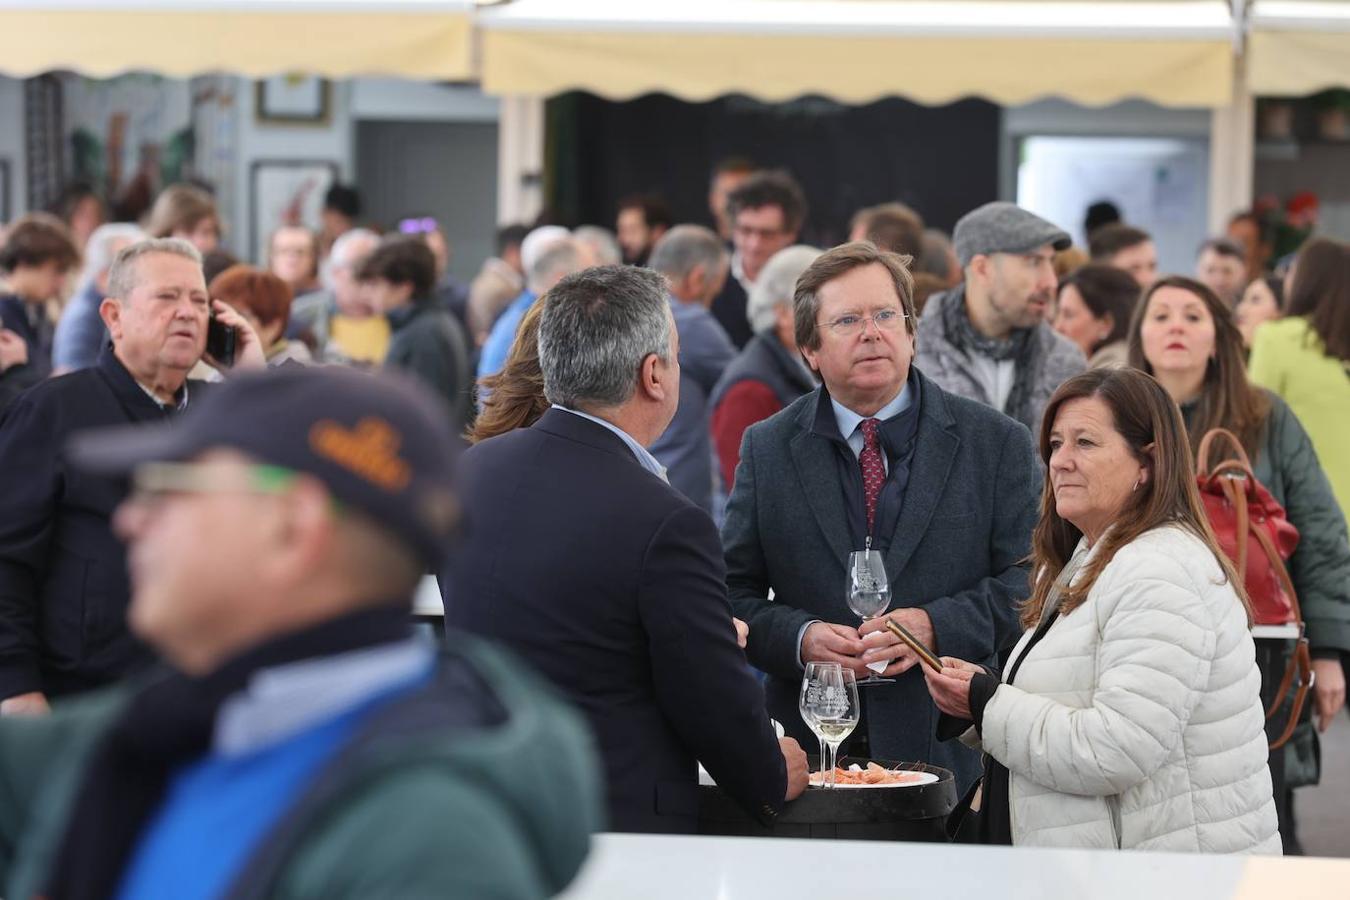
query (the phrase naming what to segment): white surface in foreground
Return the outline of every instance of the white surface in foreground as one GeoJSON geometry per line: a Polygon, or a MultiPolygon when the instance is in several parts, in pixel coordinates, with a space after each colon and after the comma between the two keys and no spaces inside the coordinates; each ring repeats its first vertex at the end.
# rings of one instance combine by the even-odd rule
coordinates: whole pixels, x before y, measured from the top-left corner
{"type": "Polygon", "coordinates": [[[1277,878],[1286,896],[1309,900],[1345,897],[1345,885],[1350,882],[1350,862],[1330,860],[1258,859],[1228,856],[1040,849],[883,842],[603,834],[594,838],[591,856],[578,879],[559,900],[785,900],[803,898],[901,896],[911,898],[983,897],[1004,900],[1134,900],[1177,897],[1193,900],[1256,900],[1256,886],[1277,878]]]}

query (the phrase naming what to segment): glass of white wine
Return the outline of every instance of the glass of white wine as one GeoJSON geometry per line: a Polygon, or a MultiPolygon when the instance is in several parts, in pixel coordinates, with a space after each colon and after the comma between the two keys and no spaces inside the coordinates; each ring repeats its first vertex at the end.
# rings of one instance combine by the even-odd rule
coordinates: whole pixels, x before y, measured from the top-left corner
{"type": "Polygon", "coordinates": [[[826,772],[823,787],[835,788],[835,768],[839,746],[854,730],[861,716],[856,681],[853,671],[837,665],[821,669],[807,690],[806,705],[814,721],[814,729],[828,747],[828,760],[822,764],[822,772],[826,772]]]}
{"type": "Polygon", "coordinates": [[[826,747],[824,738],[820,732],[809,701],[813,684],[819,684],[820,672],[827,668],[841,669],[840,663],[806,662],[804,669],[804,673],[799,695],[799,711],[804,722],[816,736],[818,741],[818,767],[824,778],[824,765],[826,757],[826,747]]]}
{"type": "MultiPolygon", "coordinates": [[[[884,614],[890,605],[891,592],[882,554],[870,548],[850,553],[848,567],[847,604],[865,623],[884,614]]],[[[868,664],[871,674],[859,685],[864,686],[894,682],[893,678],[882,678],[879,673],[890,663],[882,661],[868,664]]]]}

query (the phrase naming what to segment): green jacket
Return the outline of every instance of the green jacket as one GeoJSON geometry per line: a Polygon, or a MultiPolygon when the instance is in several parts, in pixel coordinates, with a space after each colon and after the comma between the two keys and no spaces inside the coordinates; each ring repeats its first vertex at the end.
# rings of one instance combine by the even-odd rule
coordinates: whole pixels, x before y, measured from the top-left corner
{"type": "MultiPolygon", "coordinates": [[[[587,854],[590,834],[601,826],[600,786],[592,741],[580,719],[523,667],[483,644],[458,638],[448,653],[465,657],[507,715],[501,725],[470,731],[451,729],[438,720],[438,698],[464,685],[439,678],[376,713],[306,789],[237,876],[229,895],[233,898],[394,898],[470,897],[509,900],[551,897],[572,879],[587,854]]],[[[39,893],[64,830],[65,820],[88,755],[131,694],[121,686],[71,702],[44,719],[0,719],[0,880],[5,898],[26,900],[39,893]]]]}
{"type": "Polygon", "coordinates": [[[1350,370],[1341,360],[1327,356],[1317,336],[1303,317],[1293,317],[1263,324],[1257,331],[1252,350],[1249,369],[1252,381],[1275,392],[1286,402],[1306,428],[1338,500],[1343,516],[1350,517],[1350,370]]]}

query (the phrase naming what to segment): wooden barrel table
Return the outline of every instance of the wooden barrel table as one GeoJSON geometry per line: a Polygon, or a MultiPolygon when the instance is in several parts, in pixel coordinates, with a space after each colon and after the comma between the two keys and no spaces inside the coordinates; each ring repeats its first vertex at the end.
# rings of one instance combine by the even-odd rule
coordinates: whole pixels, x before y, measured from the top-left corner
{"type": "MultiPolygon", "coordinates": [[[[716,785],[699,786],[699,832],[706,835],[945,842],[945,819],[959,801],[952,771],[923,764],[874,760],[886,768],[935,774],[936,781],[915,785],[823,788],[811,785],[797,800],[787,804],[773,826],[765,827],[745,812],[734,799],[716,785]]],[[[865,768],[868,761],[844,757],[837,763],[841,769],[855,763],[865,768]]]]}

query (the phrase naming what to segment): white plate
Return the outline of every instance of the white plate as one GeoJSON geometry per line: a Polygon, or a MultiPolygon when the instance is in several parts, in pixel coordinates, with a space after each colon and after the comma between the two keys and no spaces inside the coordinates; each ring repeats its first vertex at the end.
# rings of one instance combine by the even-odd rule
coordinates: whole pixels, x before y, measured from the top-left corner
{"type": "MultiPolygon", "coordinates": [[[[899,788],[920,786],[937,782],[939,778],[936,774],[927,772],[912,772],[911,774],[921,776],[911,781],[896,783],[864,784],[836,784],[834,789],[885,788],[899,788]]],[[[813,777],[811,781],[811,787],[822,787],[824,786],[813,777]]]]}

